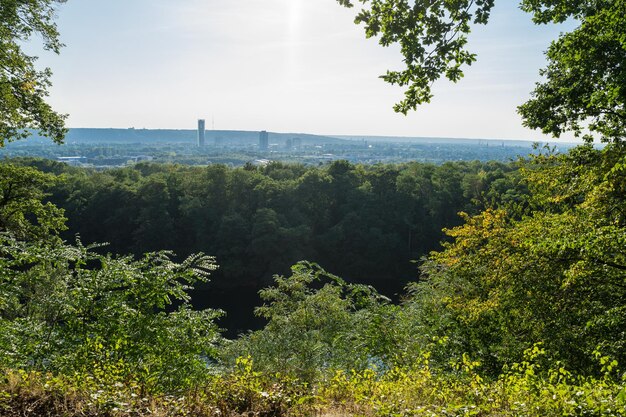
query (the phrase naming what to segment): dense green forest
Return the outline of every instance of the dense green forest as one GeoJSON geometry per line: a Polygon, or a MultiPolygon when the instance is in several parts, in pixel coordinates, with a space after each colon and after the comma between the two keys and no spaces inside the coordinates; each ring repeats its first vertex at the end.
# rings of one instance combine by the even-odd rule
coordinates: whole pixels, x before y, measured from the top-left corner
{"type": "MultiPolygon", "coordinates": [[[[75,169],[47,160],[23,159],[0,163],[0,415],[5,416],[322,416],[351,415],[373,417],[445,416],[626,416],[626,109],[626,0],[521,0],[520,5],[539,24],[575,19],[580,26],[554,40],[546,54],[548,64],[529,101],[519,108],[525,125],[556,136],[571,131],[587,143],[562,154],[548,148],[514,164],[478,163],[354,165],[341,160],[322,167],[276,164],[235,168],[144,164],[103,172],[75,169]],[[225,330],[219,304],[229,299],[244,309],[254,304],[258,327],[245,318],[225,330]],[[230,296],[246,287],[259,294],[258,302],[230,296]]],[[[467,35],[474,26],[487,23],[495,1],[408,2],[392,0],[363,0],[355,19],[384,46],[399,44],[404,66],[382,78],[407,89],[396,110],[405,113],[432,98],[432,83],[443,76],[456,82],[476,57],[467,49],[467,35]]],[[[0,143],[27,137],[33,127],[60,144],[65,134],[64,119],[45,102],[51,71],[35,69],[35,59],[21,48],[32,35],[40,35],[46,49],[58,52],[61,46],[54,21],[57,0],[3,0],[0,6],[0,143]]]]}
{"type": "MultiPolygon", "coordinates": [[[[619,365],[625,362],[625,328],[624,177],[621,173],[626,152],[620,143],[598,150],[586,145],[563,155],[545,152],[513,165],[470,163],[439,165],[355,166],[341,161],[319,168],[277,164],[262,168],[190,167],[150,164],[100,173],[71,168],[47,160],[21,160],[0,164],[2,182],[0,276],[4,386],[0,406],[7,413],[51,409],[62,415],[82,409],[100,415],[195,413],[205,415],[250,411],[263,415],[308,414],[326,411],[370,415],[521,415],[624,415],[626,391],[619,365]],[[254,274],[254,289],[264,286],[255,310],[262,327],[226,340],[219,324],[222,311],[192,302],[193,287],[211,292],[219,270],[215,257],[190,253],[210,246],[167,246],[167,242],[204,242],[206,234],[218,236],[225,223],[231,232],[221,234],[244,243],[240,259],[223,258],[242,268],[284,268],[276,261],[297,263],[271,281],[254,274]],[[348,271],[347,280],[313,262],[293,260],[286,255],[316,255],[314,228],[349,260],[359,251],[393,266],[401,249],[403,262],[425,249],[424,238],[438,239],[435,229],[427,229],[424,224],[457,222],[448,194],[454,190],[465,221],[446,230],[450,240],[426,258],[398,304],[378,292],[365,277],[374,277],[378,267],[365,261],[341,264],[339,256],[334,267],[348,271]],[[61,235],[80,225],[96,223],[104,230],[129,233],[114,246],[90,245],[84,236],[74,243],[64,243],[61,235]],[[194,235],[192,226],[179,239],[168,219],[183,223],[182,202],[193,201],[191,218],[207,212],[199,223],[217,228],[194,235]],[[350,229],[345,248],[331,242],[337,224],[350,229]],[[423,230],[421,237],[409,253],[407,230],[423,230]],[[426,222],[405,223],[409,206],[426,222]],[[301,194],[302,184],[317,187],[314,193],[301,194]],[[305,205],[295,203],[307,195],[319,196],[305,205]],[[363,246],[352,247],[352,239],[364,235],[363,246]],[[48,200],[65,201],[65,211],[48,200]],[[158,246],[181,251],[178,257],[158,246]],[[326,201],[322,196],[338,188],[326,201]],[[367,223],[351,223],[362,216],[367,223]],[[84,217],[76,222],[64,217],[84,217]]],[[[251,277],[232,275],[233,300],[243,308],[250,301],[234,297],[251,277]]],[[[377,278],[402,285],[398,270],[377,278]]],[[[238,246],[215,241],[216,248],[238,246]]]]}
{"type": "Polygon", "coordinates": [[[108,242],[102,251],[137,256],[149,251],[170,250],[183,258],[199,251],[216,256],[220,269],[214,273],[210,284],[194,294],[194,305],[224,308],[229,314],[222,320],[232,336],[254,326],[252,309],[259,301],[257,291],[271,283],[273,274],[288,274],[290,266],[301,260],[313,261],[352,282],[372,285],[395,300],[406,284],[418,276],[416,261],[438,247],[443,237],[442,228],[461,224],[458,212],[476,213],[492,201],[522,202],[526,190],[520,183],[516,164],[465,162],[437,165],[416,163],[400,165],[353,165],[341,160],[322,167],[273,163],[265,167],[247,166],[235,169],[222,166],[194,167],[175,165],[139,164],[132,167],[99,172],[69,167],[48,160],[26,160],[18,161],[61,176],[63,180],[50,189],[49,200],[66,213],[68,230],[61,236],[70,241],[78,234],[84,244],[108,242]]]}

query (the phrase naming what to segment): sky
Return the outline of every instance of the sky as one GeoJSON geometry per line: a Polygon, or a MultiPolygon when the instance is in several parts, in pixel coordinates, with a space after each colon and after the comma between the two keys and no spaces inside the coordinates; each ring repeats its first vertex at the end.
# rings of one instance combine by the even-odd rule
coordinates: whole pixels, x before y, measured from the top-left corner
{"type": "Polygon", "coordinates": [[[465,77],[455,85],[443,79],[435,85],[433,101],[406,116],[393,112],[392,105],[402,98],[402,90],[379,79],[386,69],[401,69],[401,56],[396,47],[383,48],[373,39],[365,39],[363,28],[353,23],[355,9],[345,9],[333,0],[70,0],[59,8],[57,21],[64,47],[59,56],[41,51],[38,65],[50,67],[54,73],[49,101],[57,111],[69,114],[67,125],[71,127],[116,127],[193,129],[198,118],[207,119],[207,128],[344,135],[373,135],[545,140],[541,133],[523,128],[515,107],[528,99],[545,61],[543,52],[559,33],[573,28],[574,24],[538,26],[510,0],[497,1],[489,25],[477,27],[470,36],[469,48],[478,55],[478,62],[466,69],[465,77]]]}

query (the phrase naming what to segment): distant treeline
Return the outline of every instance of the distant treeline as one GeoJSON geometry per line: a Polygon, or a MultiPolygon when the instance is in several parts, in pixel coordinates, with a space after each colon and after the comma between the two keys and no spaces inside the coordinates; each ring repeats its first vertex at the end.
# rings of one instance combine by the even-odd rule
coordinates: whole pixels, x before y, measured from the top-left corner
{"type": "Polygon", "coordinates": [[[354,165],[342,160],[320,167],[272,163],[264,167],[229,168],[220,164],[203,167],[156,164],[138,164],[130,167],[99,172],[71,167],[47,160],[22,160],[45,171],[66,175],[66,180],[55,188],[49,200],[65,210],[69,228],[64,237],[71,241],[77,233],[83,243],[109,242],[103,250],[123,254],[132,253],[138,256],[145,252],[168,249],[180,256],[201,252],[216,256],[220,269],[213,274],[209,284],[193,294],[196,306],[222,307],[227,311],[226,326],[232,334],[254,326],[252,308],[258,304],[257,291],[271,283],[273,274],[287,274],[291,265],[301,260],[313,261],[349,281],[374,285],[381,292],[393,297],[418,276],[415,261],[439,247],[443,229],[461,224],[460,211],[474,213],[496,201],[518,201],[525,194],[515,163],[452,162],[441,165],[410,163],[398,165],[354,165]]]}

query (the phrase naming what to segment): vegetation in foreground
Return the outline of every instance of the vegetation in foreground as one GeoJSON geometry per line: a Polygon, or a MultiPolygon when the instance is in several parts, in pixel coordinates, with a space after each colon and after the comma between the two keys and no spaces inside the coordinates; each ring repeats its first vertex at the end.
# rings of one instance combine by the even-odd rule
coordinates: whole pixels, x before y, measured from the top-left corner
{"type": "MultiPolygon", "coordinates": [[[[4,231],[0,247],[0,340],[2,376],[0,409],[4,415],[223,415],[228,414],[281,415],[344,414],[370,416],[450,415],[526,416],[626,415],[626,377],[619,365],[626,362],[624,345],[625,313],[624,176],[620,174],[626,150],[618,143],[598,151],[587,145],[562,155],[546,152],[522,163],[520,173],[529,195],[521,203],[500,199],[490,208],[465,218],[465,224],[447,231],[453,239],[423,263],[421,280],[410,285],[402,303],[396,305],[370,286],[345,281],[313,263],[301,262],[260,293],[263,303],[255,312],[267,322],[263,328],[227,341],[215,322],[221,311],[192,309],[189,292],[195,284],[204,282],[216,267],[213,258],[199,254],[177,262],[170,252],[152,252],[141,257],[99,254],[95,247],[65,243],[58,236],[64,225],[64,211],[42,201],[45,185],[58,180],[53,174],[21,175],[35,169],[3,163],[5,178],[32,178],[0,212],[4,231]]],[[[6,196],[19,189],[15,186],[2,188],[6,196]]]]}
{"type": "Polygon", "coordinates": [[[84,380],[34,372],[5,371],[0,386],[0,413],[4,416],[214,416],[237,415],[273,416],[338,415],[379,416],[626,416],[626,386],[616,381],[610,366],[605,366],[606,375],[602,377],[574,377],[564,368],[544,370],[536,363],[545,352],[537,347],[528,350],[528,360],[515,365],[495,380],[485,380],[473,369],[478,365],[466,357],[454,364],[455,372],[439,373],[430,367],[427,354],[411,370],[395,368],[382,375],[372,370],[346,373],[342,371],[312,386],[277,374],[269,375],[253,371],[251,359],[241,358],[231,373],[209,376],[203,385],[169,394],[148,392],[137,382],[114,378],[114,372],[84,380]]]}

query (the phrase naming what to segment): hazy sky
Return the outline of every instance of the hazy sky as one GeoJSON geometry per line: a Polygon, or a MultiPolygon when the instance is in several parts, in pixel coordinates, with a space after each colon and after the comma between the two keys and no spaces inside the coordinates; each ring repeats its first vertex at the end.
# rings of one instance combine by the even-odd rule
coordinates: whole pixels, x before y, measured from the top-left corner
{"type": "Polygon", "coordinates": [[[457,85],[442,80],[436,87],[433,102],[406,116],[395,114],[391,106],[402,97],[402,91],[377,78],[388,69],[399,68],[401,57],[395,48],[383,48],[373,39],[365,40],[362,28],[353,24],[354,10],[344,9],[332,0],[70,0],[59,11],[58,24],[65,46],[60,56],[41,54],[40,65],[50,66],[54,73],[50,101],[58,111],[70,114],[68,126],[80,127],[194,128],[197,118],[205,118],[209,129],[213,121],[216,129],[262,130],[327,134],[379,135],[544,139],[540,134],[523,128],[515,107],[527,99],[545,62],[543,52],[560,31],[569,30],[572,26],[533,26],[528,15],[518,10],[516,0],[497,0],[490,25],[477,28],[470,38],[470,46],[478,55],[478,62],[467,70],[465,78],[457,85]]]}

